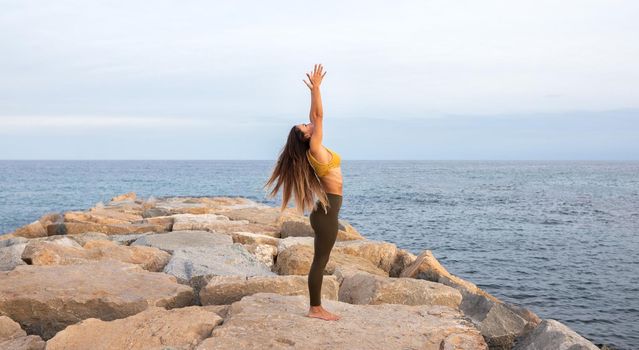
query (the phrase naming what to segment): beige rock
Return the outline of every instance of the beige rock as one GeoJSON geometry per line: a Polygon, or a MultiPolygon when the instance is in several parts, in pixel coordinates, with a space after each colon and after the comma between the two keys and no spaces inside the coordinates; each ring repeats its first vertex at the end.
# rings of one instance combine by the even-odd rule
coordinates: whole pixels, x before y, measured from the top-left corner
{"type": "MultiPolygon", "coordinates": [[[[200,298],[202,305],[209,305],[230,304],[241,299],[242,297],[261,292],[267,292],[285,295],[303,295],[308,296],[308,281],[307,276],[289,275],[287,276],[215,276],[208,282],[207,286],[201,289],[200,294],[200,298]]],[[[321,291],[322,299],[338,300],[339,284],[334,276],[324,276],[321,291]]]]}
{"type": "MultiPolygon", "coordinates": [[[[292,246],[278,254],[275,265],[272,270],[280,275],[307,275],[310,269],[312,263],[314,252],[314,248],[307,245],[298,244],[292,246]]],[[[374,265],[367,259],[338,252],[333,251],[325,268],[324,274],[332,275],[336,267],[341,266],[348,266],[353,268],[359,270],[382,276],[389,276],[386,272],[374,265]]]]}
{"type": "Polygon", "coordinates": [[[598,350],[599,348],[589,341],[563,324],[555,320],[548,319],[543,321],[528,335],[516,344],[513,350],[530,350],[545,349],[568,350],[598,350]]]}
{"type": "Polygon", "coordinates": [[[47,342],[47,350],[85,349],[100,350],[125,349],[133,350],[162,349],[174,348],[185,349],[192,349],[204,339],[208,337],[213,329],[222,323],[222,318],[215,313],[199,306],[187,307],[169,310],[159,307],[151,307],[144,311],[126,318],[110,321],[105,321],[95,318],[86,319],[74,325],[70,325],[47,342]]]}
{"type": "Polygon", "coordinates": [[[59,265],[82,264],[90,261],[111,259],[133,264],[140,265],[143,269],[151,271],[162,271],[164,267],[169,261],[171,257],[169,253],[153,247],[141,246],[124,246],[108,240],[93,240],[88,242],[82,247],[71,247],[45,241],[39,242],[30,242],[24,250],[21,258],[28,263],[34,265],[59,265]]]}
{"type": "Polygon", "coordinates": [[[354,256],[357,256],[369,260],[374,265],[388,273],[393,265],[397,251],[396,245],[388,242],[371,240],[354,240],[348,241],[336,242],[333,251],[354,256]]]}
{"type": "Polygon", "coordinates": [[[479,288],[474,284],[449,273],[437,260],[430,251],[426,250],[419,255],[416,260],[401,272],[400,277],[409,277],[439,282],[459,290],[462,295],[462,302],[460,308],[466,316],[470,318],[481,332],[492,349],[511,349],[516,338],[524,336],[534,329],[541,321],[532,311],[505,303],[479,288]]]}
{"type": "Polygon", "coordinates": [[[158,216],[154,217],[146,218],[145,219],[133,221],[133,223],[143,224],[147,224],[160,225],[164,226],[166,231],[172,231],[173,229],[174,217],[172,216],[158,216]]]}
{"type": "Polygon", "coordinates": [[[354,305],[332,300],[323,300],[323,307],[341,316],[339,321],[328,321],[306,316],[308,309],[308,298],[304,296],[286,296],[273,293],[257,293],[243,298],[231,305],[224,323],[214,329],[211,336],[198,345],[197,350],[216,349],[350,349],[356,350],[397,349],[418,349],[425,350],[458,349],[486,350],[486,344],[477,330],[456,310],[442,306],[415,306],[386,304],[376,305],[354,305]]]}
{"type": "Polygon", "coordinates": [[[279,238],[261,234],[257,234],[252,232],[246,232],[238,231],[236,232],[232,232],[231,234],[234,243],[249,244],[267,244],[277,246],[280,240],[279,238]]]}
{"type": "Polygon", "coordinates": [[[22,254],[24,250],[28,243],[19,243],[17,244],[13,244],[7,247],[0,247],[0,271],[6,271],[13,270],[17,266],[26,264],[22,259],[22,254]]]}
{"type": "Polygon", "coordinates": [[[94,207],[89,209],[89,214],[101,217],[109,218],[126,222],[131,223],[137,220],[141,220],[142,216],[137,212],[137,210],[133,213],[122,211],[118,207],[112,208],[98,207],[94,207]]]}
{"type": "Polygon", "coordinates": [[[80,234],[88,232],[101,232],[108,235],[119,234],[143,233],[148,232],[166,232],[164,225],[142,224],[128,224],[110,225],[94,223],[65,222],[65,223],[47,225],[47,231],[49,235],[65,235],[80,234]]]}
{"type": "Polygon", "coordinates": [[[227,217],[223,215],[213,214],[203,214],[199,215],[189,214],[174,214],[173,231],[184,230],[191,230],[208,231],[229,234],[239,231],[245,231],[257,233],[275,237],[279,235],[279,228],[272,226],[250,223],[249,220],[231,220],[227,217]]]}
{"type": "Polygon", "coordinates": [[[76,265],[35,266],[29,265],[18,266],[14,270],[0,273],[0,314],[8,316],[19,323],[30,334],[37,334],[47,340],[67,326],[92,317],[109,320],[127,317],[153,306],[172,308],[191,305],[194,299],[193,289],[177,283],[175,277],[160,273],[146,271],[138,266],[113,260],[104,260],[76,265]]]}
{"type": "MultiPolygon", "coordinates": [[[[281,222],[280,238],[297,237],[314,237],[315,234],[310,222],[309,216],[290,215],[280,220],[281,222]]],[[[338,221],[338,232],[336,240],[341,241],[359,240],[364,239],[349,223],[344,220],[340,219],[338,221]]]]}
{"type": "Polygon", "coordinates": [[[245,244],[244,247],[260,261],[270,268],[274,265],[274,259],[277,255],[278,252],[276,247],[272,245],[266,244],[245,244]]]}
{"type": "Polygon", "coordinates": [[[222,214],[232,220],[247,220],[251,223],[254,223],[279,227],[278,219],[280,215],[279,208],[267,206],[260,207],[256,206],[254,207],[249,207],[224,211],[222,214]]]}
{"type": "Polygon", "coordinates": [[[409,251],[399,248],[397,248],[397,252],[394,259],[389,272],[390,277],[399,277],[402,271],[406,269],[410,265],[417,259],[417,256],[413,254],[409,251]]]}
{"type": "Polygon", "coordinates": [[[45,350],[46,343],[38,336],[34,335],[27,335],[25,331],[21,329],[19,324],[8,317],[4,316],[0,316],[0,349],[15,350],[45,350]]]}
{"type": "Polygon", "coordinates": [[[110,217],[97,215],[90,213],[78,211],[72,211],[64,213],[64,222],[90,223],[94,223],[108,225],[113,225],[130,224],[131,221],[112,218],[110,217]]]}
{"type": "Polygon", "coordinates": [[[74,240],[81,246],[82,246],[86,243],[93,240],[109,240],[109,236],[103,233],[99,232],[88,232],[84,233],[75,235],[71,235],[68,237],[74,240]]]}
{"type": "Polygon", "coordinates": [[[129,193],[122,194],[114,197],[110,200],[111,202],[126,201],[126,200],[135,201],[137,196],[135,192],[127,192],[129,193]]]}
{"type": "Polygon", "coordinates": [[[429,281],[410,278],[396,278],[379,276],[360,271],[354,274],[346,276],[341,284],[339,291],[339,300],[353,304],[383,304],[381,303],[412,305],[441,305],[451,307],[457,309],[461,303],[462,297],[460,292],[453,288],[442,284],[429,281]]]}
{"type": "Polygon", "coordinates": [[[40,221],[36,220],[36,221],[21,227],[15,230],[13,234],[14,236],[30,238],[43,237],[47,236],[47,231],[45,227],[40,221]]]}
{"type": "Polygon", "coordinates": [[[289,237],[281,239],[280,239],[278,243],[278,252],[282,252],[290,247],[294,245],[301,244],[306,245],[312,247],[314,246],[314,237],[289,237]]]}

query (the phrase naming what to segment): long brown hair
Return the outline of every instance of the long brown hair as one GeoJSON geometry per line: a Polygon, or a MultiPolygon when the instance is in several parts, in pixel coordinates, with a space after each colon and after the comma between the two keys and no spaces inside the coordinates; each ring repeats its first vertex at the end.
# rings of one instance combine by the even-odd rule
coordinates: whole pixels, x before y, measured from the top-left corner
{"type": "Polygon", "coordinates": [[[314,210],[317,204],[316,198],[323,204],[325,213],[328,211],[326,209],[329,205],[328,198],[319,179],[307,158],[306,153],[310,148],[310,139],[305,139],[304,133],[294,125],[289,132],[286,144],[282,148],[277,162],[268,181],[264,184],[263,189],[275,183],[274,187],[267,195],[268,199],[276,196],[280,188],[283,188],[283,196],[280,214],[286,209],[293,193],[294,197],[294,204],[298,213],[303,215],[305,210],[309,209],[314,210]]]}

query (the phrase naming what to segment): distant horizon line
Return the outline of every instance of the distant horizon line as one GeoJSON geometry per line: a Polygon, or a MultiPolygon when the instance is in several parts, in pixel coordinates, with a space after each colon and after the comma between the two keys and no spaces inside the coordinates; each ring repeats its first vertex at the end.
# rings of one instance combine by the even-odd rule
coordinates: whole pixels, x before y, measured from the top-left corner
{"type": "MultiPolygon", "coordinates": [[[[557,162],[562,161],[585,162],[639,162],[639,159],[346,159],[342,158],[343,161],[523,161],[548,161],[557,162]]],[[[277,161],[277,159],[0,159],[0,162],[7,161],[277,161]]]]}

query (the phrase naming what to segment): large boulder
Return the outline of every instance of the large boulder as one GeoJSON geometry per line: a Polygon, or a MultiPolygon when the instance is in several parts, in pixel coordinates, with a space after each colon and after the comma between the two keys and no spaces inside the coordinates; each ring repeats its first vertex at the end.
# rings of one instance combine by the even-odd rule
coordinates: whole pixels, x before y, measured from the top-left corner
{"type": "Polygon", "coordinates": [[[278,252],[276,247],[272,245],[266,244],[243,244],[247,251],[254,255],[256,258],[270,269],[274,264],[274,260],[278,252]]]}
{"type": "MultiPolygon", "coordinates": [[[[298,244],[290,247],[282,252],[279,252],[275,263],[272,269],[280,275],[307,275],[310,270],[314,254],[314,247],[302,244],[298,244]]],[[[375,265],[369,260],[365,258],[333,251],[330,255],[329,260],[324,270],[324,274],[330,275],[334,273],[336,267],[341,266],[345,266],[377,275],[384,276],[389,276],[386,272],[375,265]]]]}
{"type": "Polygon", "coordinates": [[[83,247],[66,246],[59,244],[53,241],[30,242],[26,247],[22,255],[22,260],[33,265],[58,265],[81,264],[86,262],[98,260],[113,259],[128,263],[139,265],[146,270],[153,271],[162,271],[164,267],[168,262],[171,256],[166,252],[153,247],[141,246],[124,246],[108,240],[95,240],[87,242],[83,247]]]}
{"type": "Polygon", "coordinates": [[[150,307],[146,310],[132,316],[111,321],[105,321],[94,318],[86,319],[64,329],[47,342],[47,350],[85,349],[100,350],[125,349],[131,350],[162,349],[191,349],[210,335],[211,331],[222,322],[222,318],[215,313],[198,306],[189,306],[182,308],[167,310],[160,307],[150,307]]]}
{"type": "Polygon", "coordinates": [[[191,286],[194,290],[196,298],[196,303],[199,303],[198,297],[200,289],[207,284],[210,279],[214,276],[226,276],[230,275],[253,276],[271,276],[275,275],[270,268],[260,261],[244,247],[239,243],[206,247],[192,247],[175,250],[169,262],[164,269],[165,273],[176,277],[179,282],[191,286]]]}
{"type": "Polygon", "coordinates": [[[165,232],[166,230],[165,226],[161,225],[147,224],[137,223],[139,224],[104,224],[88,222],[62,222],[64,223],[52,224],[47,226],[48,235],[67,235],[80,234],[88,232],[101,232],[108,235],[153,232],[165,232]]]}
{"type": "Polygon", "coordinates": [[[17,266],[14,270],[0,273],[0,314],[8,316],[20,323],[29,334],[37,334],[47,340],[67,326],[91,317],[110,320],[126,317],[144,310],[151,306],[170,308],[192,305],[194,299],[193,290],[187,286],[178,284],[175,277],[162,273],[145,271],[139,266],[120,262],[115,260],[104,260],[76,265],[34,266],[30,265],[17,266]]]}
{"type": "Polygon", "coordinates": [[[393,304],[416,305],[440,305],[454,308],[458,308],[462,299],[461,293],[455,289],[439,283],[429,281],[410,278],[398,278],[379,276],[359,271],[355,271],[357,272],[345,275],[339,288],[339,300],[345,302],[353,304],[380,304],[384,303],[393,304]]]}
{"type": "Polygon", "coordinates": [[[31,223],[16,229],[13,235],[17,237],[33,238],[38,237],[44,237],[48,235],[47,228],[48,225],[61,222],[62,220],[62,215],[58,213],[47,213],[37,220],[31,223]]]}
{"type": "Polygon", "coordinates": [[[252,233],[254,232],[247,232],[238,231],[230,233],[234,243],[249,244],[267,244],[272,245],[277,247],[279,242],[281,239],[274,237],[262,234],[252,233]]]}
{"type": "Polygon", "coordinates": [[[130,244],[133,246],[141,245],[155,247],[171,253],[177,249],[194,248],[202,248],[233,244],[233,239],[228,235],[219,233],[203,231],[173,231],[173,232],[157,234],[144,235],[130,244]]]}
{"type": "Polygon", "coordinates": [[[462,301],[460,308],[473,322],[485,338],[491,349],[511,349],[516,338],[526,335],[541,321],[537,315],[526,309],[505,303],[479,288],[474,284],[449,273],[437,260],[429,250],[424,250],[413,263],[408,266],[400,273],[400,277],[407,277],[428,280],[441,283],[457,289],[462,295],[462,301]]]}
{"type": "Polygon", "coordinates": [[[346,254],[363,258],[368,260],[374,265],[388,273],[393,265],[397,252],[397,248],[395,244],[382,241],[368,240],[353,240],[349,241],[342,241],[336,242],[334,247],[333,252],[346,254]]]}
{"type": "Polygon", "coordinates": [[[45,350],[46,343],[38,335],[27,335],[25,331],[20,326],[20,325],[8,317],[4,316],[0,316],[0,349],[15,350],[45,350]]]}
{"type": "Polygon", "coordinates": [[[177,214],[173,216],[173,230],[195,230],[216,232],[228,234],[239,231],[246,231],[263,234],[274,237],[279,237],[279,228],[271,225],[267,225],[252,223],[248,220],[230,220],[227,216],[216,214],[202,214],[198,215],[190,214],[177,214]]]}
{"type": "Polygon", "coordinates": [[[286,296],[273,293],[258,293],[245,297],[231,305],[224,323],[213,329],[211,336],[198,345],[197,350],[220,349],[291,349],[295,348],[312,349],[334,348],[339,349],[415,349],[432,350],[451,349],[486,350],[486,344],[478,331],[458,311],[448,307],[423,305],[417,306],[384,304],[376,305],[354,305],[332,300],[323,300],[323,307],[343,317],[337,321],[327,321],[306,316],[308,309],[308,297],[300,295],[286,296]]]}
{"type": "MultiPolygon", "coordinates": [[[[241,299],[245,296],[261,292],[267,292],[285,295],[303,295],[308,296],[308,280],[306,276],[291,275],[285,276],[274,276],[214,276],[200,292],[200,298],[202,305],[209,305],[230,304],[241,299]]],[[[324,276],[321,293],[323,299],[327,299],[338,300],[339,284],[334,276],[324,276]]]]}
{"type": "Polygon", "coordinates": [[[235,244],[204,247],[194,247],[179,249],[175,250],[169,264],[168,263],[163,272],[176,276],[178,280],[183,283],[187,283],[194,277],[207,275],[216,276],[236,275],[255,276],[263,276],[274,275],[274,273],[253,255],[247,251],[243,245],[235,243],[235,244]]]}
{"type": "Polygon", "coordinates": [[[21,243],[19,244],[15,244],[5,247],[0,248],[0,271],[6,271],[13,270],[17,266],[26,264],[22,259],[22,254],[24,250],[28,243],[21,243]]]}
{"type": "MultiPolygon", "coordinates": [[[[280,238],[295,237],[314,237],[315,235],[314,231],[311,225],[309,216],[296,216],[290,215],[280,219],[281,223],[280,238]]],[[[359,240],[364,239],[347,221],[340,219],[338,221],[338,232],[336,240],[340,241],[359,240]]]]}
{"type": "Polygon", "coordinates": [[[598,350],[599,348],[592,343],[575,332],[563,324],[555,320],[548,319],[542,321],[536,328],[523,339],[516,344],[513,350],[532,350],[545,349],[568,350],[598,350]]]}

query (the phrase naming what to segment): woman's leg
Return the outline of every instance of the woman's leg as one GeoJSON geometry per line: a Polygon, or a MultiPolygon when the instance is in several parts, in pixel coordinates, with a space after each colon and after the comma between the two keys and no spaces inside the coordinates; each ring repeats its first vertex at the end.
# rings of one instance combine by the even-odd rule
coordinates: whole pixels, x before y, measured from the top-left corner
{"type": "Polygon", "coordinates": [[[341,206],[342,196],[330,193],[327,194],[330,205],[325,215],[323,205],[318,204],[317,209],[311,212],[309,219],[315,234],[314,243],[314,256],[308,276],[308,286],[311,306],[317,306],[321,305],[321,293],[324,269],[327,264],[338,233],[338,214],[341,206]]]}

